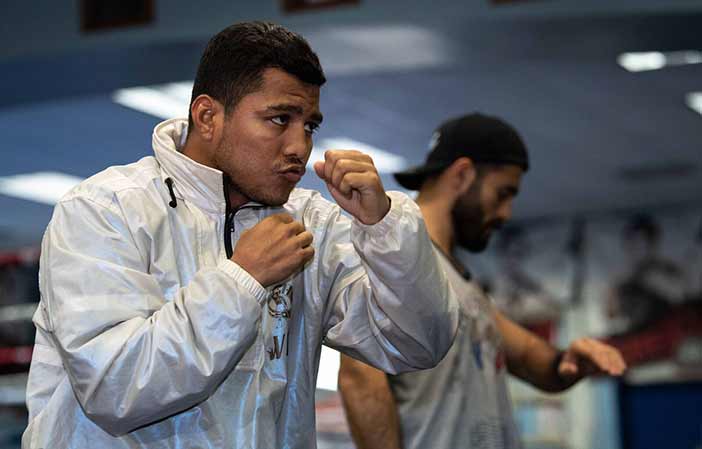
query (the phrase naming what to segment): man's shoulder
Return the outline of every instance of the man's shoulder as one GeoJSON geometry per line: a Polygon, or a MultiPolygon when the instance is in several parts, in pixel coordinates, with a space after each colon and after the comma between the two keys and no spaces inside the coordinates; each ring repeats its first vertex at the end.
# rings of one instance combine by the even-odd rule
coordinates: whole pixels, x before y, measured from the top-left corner
{"type": "Polygon", "coordinates": [[[108,208],[113,207],[120,198],[126,196],[143,196],[153,184],[153,180],[161,175],[158,164],[154,157],[149,156],[143,158],[136,162],[125,165],[112,166],[86,179],[66,193],[58,202],[62,203],[78,199],[87,199],[108,208]]]}

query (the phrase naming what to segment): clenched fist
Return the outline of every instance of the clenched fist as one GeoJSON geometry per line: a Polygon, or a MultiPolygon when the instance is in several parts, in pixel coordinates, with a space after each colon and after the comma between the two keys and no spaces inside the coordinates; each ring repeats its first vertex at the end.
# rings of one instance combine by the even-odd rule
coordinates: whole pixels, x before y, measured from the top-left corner
{"type": "Polygon", "coordinates": [[[325,160],[315,162],[314,167],[316,173],[326,184],[332,196],[339,206],[365,224],[370,225],[377,223],[386,215],[390,208],[390,200],[386,194],[379,175],[369,155],[353,150],[330,150],[325,152],[325,160]]]}
{"type": "Polygon", "coordinates": [[[314,250],[311,245],[313,238],[312,234],[306,230],[301,222],[294,221],[293,217],[286,213],[270,215],[250,229],[243,232],[236,245],[231,260],[239,265],[260,283],[264,287],[276,284],[284,280],[301,268],[314,257],[314,250]]]}

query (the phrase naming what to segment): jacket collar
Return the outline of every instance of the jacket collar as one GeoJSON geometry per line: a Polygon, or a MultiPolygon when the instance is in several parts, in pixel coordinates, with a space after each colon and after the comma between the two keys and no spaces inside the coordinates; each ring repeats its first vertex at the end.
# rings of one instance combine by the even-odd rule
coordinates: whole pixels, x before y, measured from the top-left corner
{"type": "Polygon", "coordinates": [[[186,119],[170,119],[157,125],[153,131],[152,143],[155,156],[161,167],[161,174],[164,189],[166,189],[165,178],[173,178],[173,188],[176,198],[188,201],[207,211],[224,214],[226,209],[223,185],[223,173],[219,170],[203,165],[191,159],[180,152],[184,143],[187,133],[188,123],[186,119]]]}

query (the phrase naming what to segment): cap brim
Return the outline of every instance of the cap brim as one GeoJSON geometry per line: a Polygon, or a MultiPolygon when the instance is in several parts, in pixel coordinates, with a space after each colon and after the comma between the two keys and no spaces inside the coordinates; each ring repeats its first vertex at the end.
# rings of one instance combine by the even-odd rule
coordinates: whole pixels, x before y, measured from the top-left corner
{"type": "Polygon", "coordinates": [[[423,183],[428,176],[436,173],[444,168],[446,164],[441,164],[428,164],[414,167],[401,172],[394,173],[393,175],[396,181],[405,189],[419,191],[423,183]]]}

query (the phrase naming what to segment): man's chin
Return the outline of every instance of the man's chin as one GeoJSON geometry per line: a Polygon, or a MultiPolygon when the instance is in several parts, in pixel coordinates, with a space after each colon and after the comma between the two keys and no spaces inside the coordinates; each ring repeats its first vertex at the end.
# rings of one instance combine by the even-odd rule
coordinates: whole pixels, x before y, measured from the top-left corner
{"type": "Polygon", "coordinates": [[[292,188],[286,192],[273,195],[266,195],[254,200],[259,203],[271,207],[278,207],[282,206],[287,203],[290,195],[292,191],[292,188]]]}

